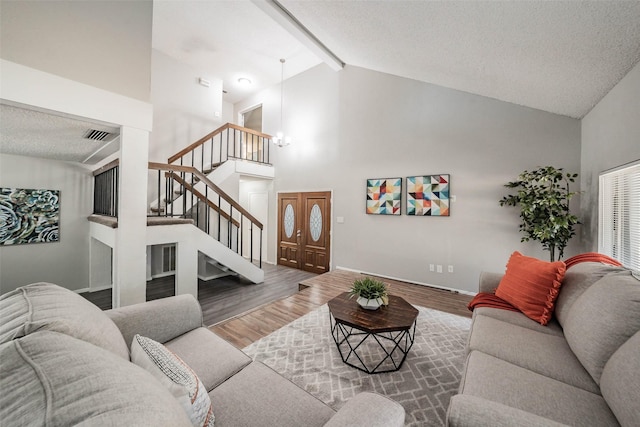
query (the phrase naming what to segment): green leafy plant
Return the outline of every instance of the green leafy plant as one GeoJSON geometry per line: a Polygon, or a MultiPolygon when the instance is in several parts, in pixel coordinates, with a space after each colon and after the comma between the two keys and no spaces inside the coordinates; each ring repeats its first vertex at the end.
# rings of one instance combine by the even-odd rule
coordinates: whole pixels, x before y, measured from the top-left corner
{"type": "Polygon", "coordinates": [[[578,192],[571,192],[569,184],[574,182],[578,174],[565,173],[562,168],[557,169],[551,166],[545,166],[530,172],[525,170],[518,176],[518,180],[505,184],[506,188],[517,189],[517,193],[503,197],[499,202],[501,206],[519,206],[521,222],[519,229],[524,233],[521,242],[532,240],[541,242],[544,249],[550,251],[550,260],[555,262],[556,248],[558,252],[558,260],[562,258],[568,242],[575,234],[574,226],[580,223],[577,217],[569,212],[569,202],[578,192]]]}
{"type": "Polygon", "coordinates": [[[364,298],[368,300],[374,300],[380,298],[386,301],[388,294],[388,290],[386,285],[384,282],[368,277],[354,281],[349,292],[350,297],[356,296],[364,298]]]}

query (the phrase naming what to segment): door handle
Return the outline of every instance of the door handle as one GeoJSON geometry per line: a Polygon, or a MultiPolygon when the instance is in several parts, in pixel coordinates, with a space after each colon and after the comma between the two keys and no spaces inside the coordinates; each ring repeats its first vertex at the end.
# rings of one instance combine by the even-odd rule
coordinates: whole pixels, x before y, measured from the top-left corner
{"type": "Polygon", "coordinates": [[[301,231],[299,228],[297,231],[297,237],[301,237],[301,231]]]}

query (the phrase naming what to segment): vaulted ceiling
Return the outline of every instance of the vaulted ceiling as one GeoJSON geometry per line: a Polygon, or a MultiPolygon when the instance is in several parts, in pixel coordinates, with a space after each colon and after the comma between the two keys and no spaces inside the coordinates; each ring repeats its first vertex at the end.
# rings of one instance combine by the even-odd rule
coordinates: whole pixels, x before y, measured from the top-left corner
{"type": "MultiPolygon", "coordinates": [[[[226,101],[233,103],[280,81],[280,58],[286,58],[285,79],[322,63],[323,58],[309,47],[309,39],[292,32],[264,11],[269,7],[282,11],[308,31],[343,63],[472,93],[575,118],[582,118],[640,59],[640,1],[415,1],[393,0],[373,1],[265,0],[201,1],[155,0],[153,14],[153,48],[223,80],[226,101]],[[253,83],[249,88],[238,87],[238,77],[249,77],[253,83]]],[[[70,118],[40,120],[41,116],[2,106],[0,126],[2,151],[25,155],[55,156],[74,161],[87,157],[86,148],[98,150],[101,146],[68,144],[67,130],[75,129],[74,138],[80,138],[90,123],[69,124],[70,118]],[[27,137],[23,129],[38,129],[27,137]],[[29,120],[41,121],[39,125],[29,124],[29,120]],[[9,126],[13,118],[20,121],[9,126]],[[7,140],[13,147],[7,151],[7,140]]]]}
{"type": "Polygon", "coordinates": [[[344,63],[468,92],[580,119],[640,60],[640,1],[414,1],[392,0],[375,1],[263,0],[237,0],[228,2],[174,1],[155,1],[153,47],[185,62],[209,69],[224,80],[227,101],[236,102],[249,94],[236,86],[238,73],[244,73],[254,80],[254,91],[278,82],[280,78],[280,58],[287,59],[285,72],[288,77],[317,64],[321,61],[258,7],[262,3],[280,5],[344,63]]]}

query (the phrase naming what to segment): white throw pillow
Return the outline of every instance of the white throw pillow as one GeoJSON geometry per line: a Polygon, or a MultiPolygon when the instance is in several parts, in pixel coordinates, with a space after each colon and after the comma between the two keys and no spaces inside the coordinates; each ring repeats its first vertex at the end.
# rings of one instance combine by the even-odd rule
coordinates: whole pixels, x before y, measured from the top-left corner
{"type": "Polygon", "coordinates": [[[206,389],[200,380],[190,367],[181,359],[160,343],[146,337],[135,335],[131,347],[131,358],[132,362],[148,371],[162,383],[174,396],[184,409],[194,426],[203,427],[214,427],[214,417],[212,405],[206,389]]]}

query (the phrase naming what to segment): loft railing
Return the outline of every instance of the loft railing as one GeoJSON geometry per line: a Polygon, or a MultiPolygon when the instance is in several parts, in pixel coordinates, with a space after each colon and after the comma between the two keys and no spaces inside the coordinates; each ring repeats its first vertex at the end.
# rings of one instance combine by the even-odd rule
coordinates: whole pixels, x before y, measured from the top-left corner
{"type": "Polygon", "coordinates": [[[269,165],[270,143],[273,137],[269,135],[229,123],[227,123],[192,144],[169,158],[167,163],[193,167],[208,174],[212,170],[229,159],[239,159],[269,165]]]}
{"type": "Polygon", "coordinates": [[[193,219],[196,226],[240,255],[244,257],[247,248],[249,261],[257,260],[262,268],[262,236],[263,224],[254,217],[221,189],[208,179],[204,173],[191,166],[186,166],[155,163],[150,162],[148,167],[153,176],[149,180],[149,185],[153,190],[158,202],[155,210],[149,216],[159,216],[189,218],[193,219]]]}
{"type": "Polygon", "coordinates": [[[93,213],[118,218],[118,184],[119,160],[117,159],[93,172],[94,180],[94,196],[93,213]]]}

